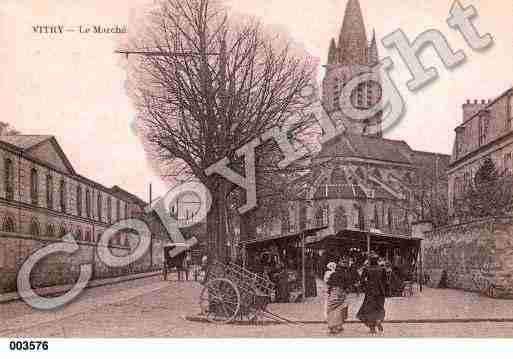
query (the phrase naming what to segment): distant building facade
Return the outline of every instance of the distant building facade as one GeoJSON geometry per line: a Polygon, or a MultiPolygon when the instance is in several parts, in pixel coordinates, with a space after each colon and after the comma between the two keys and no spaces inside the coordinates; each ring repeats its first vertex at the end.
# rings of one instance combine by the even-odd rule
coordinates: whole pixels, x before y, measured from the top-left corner
{"type": "Polygon", "coordinates": [[[494,100],[479,100],[468,101],[463,106],[463,117],[462,122],[455,130],[455,139],[451,161],[448,170],[449,214],[454,214],[458,199],[462,197],[468,187],[473,183],[475,174],[485,159],[490,158],[500,173],[511,173],[513,169],[512,157],[513,153],[513,88],[504,92],[494,100]]]}
{"type": "MultiPolygon", "coordinates": [[[[0,292],[14,290],[16,273],[25,259],[36,250],[52,242],[60,240],[66,234],[71,233],[81,248],[76,255],[66,257],[62,256],[44,261],[40,275],[35,275],[36,287],[70,282],[78,273],[79,264],[92,263],[95,277],[115,276],[135,270],[149,269],[153,262],[152,258],[144,258],[127,268],[108,268],[96,258],[95,248],[104,231],[117,221],[129,218],[140,218],[146,205],[144,201],[117,186],[108,188],[77,173],[53,136],[12,135],[0,137],[1,178],[0,183],[0,270],[3,274],[0,284],[0,292]]],[[[119,231],[109,241],[109,246],[115,255],[125,255],[133,250],[138,241],[128,232],[119,231]]]]}

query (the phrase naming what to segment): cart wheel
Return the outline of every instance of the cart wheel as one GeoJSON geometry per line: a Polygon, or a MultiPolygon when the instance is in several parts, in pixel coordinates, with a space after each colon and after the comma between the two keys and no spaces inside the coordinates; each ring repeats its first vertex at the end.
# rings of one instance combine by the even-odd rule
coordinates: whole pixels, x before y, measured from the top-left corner
{"type": "Polygon", "coordinates": [[[213,323],[225,324],[234,320],[238,313],[240,308],[240,292],[234,283],[227,279],[221,278],[217,278],[206,283],[200,295],[200,305],[202,314],[205,315],[208,320],[213,323]]]}

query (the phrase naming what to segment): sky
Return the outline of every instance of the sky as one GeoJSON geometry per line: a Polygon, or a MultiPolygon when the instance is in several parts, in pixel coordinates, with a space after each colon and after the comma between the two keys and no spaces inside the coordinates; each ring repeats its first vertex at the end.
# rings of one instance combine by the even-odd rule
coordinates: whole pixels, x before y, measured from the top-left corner
{"type": "MultiPolygon", "coordinates": [[[[0,55],[2,70],[0,77],[0,97],[2,101],[2,120],[9,123],[24,134],[50,134],[55,136],[77,172],[107,186],[117,185],[148,200],[148,184],[152,182],[154,195],[163,194],[167,189],[165,184],[153,174],[141,145],[130,126],[136,115],[125,90],[126,72],[126,58],[113,52],[123,40],[122,35],[67,32],[62,35],[34,34],[33,26],[51,24],[75,27],[82,25],[127,25],[151,0],[1,0],[0,5],[0,55]]],[[[400,124],[385,136],[389,138],[405,140],[414,150],[451,153],[454,129],[461,121],[461,105],[468,99],[492,99],[513,85],[513,2],[509,0],[461,0],[463,6],[474,5],[479,14],[474,23],[481,34],[491,33],[495,44],[485,52],[474,52],[466,43],[461,35],[446,24],[453,1],[446,0],[360,0],[368,36],[375,30],[378,41],[396,29],[402,29],[411,40],[426,30],[437,29],[445,35],[454,50],[463,50],[468,61],[453,70],[446,70],[431,48],[424,50],[421,56],[426,66],[436,66],[440,78],[413,94],[405,87],[410,75],[397,52],[378,44],[380,57],[389,56],[395,62],[391,76],[406,102],[407,112],[400,124]]],[[[282,28],[325,64],[330,37],[338,37],[347,0],[227,0],[232,10],[258,17],[265,23],[282,28]]]]}

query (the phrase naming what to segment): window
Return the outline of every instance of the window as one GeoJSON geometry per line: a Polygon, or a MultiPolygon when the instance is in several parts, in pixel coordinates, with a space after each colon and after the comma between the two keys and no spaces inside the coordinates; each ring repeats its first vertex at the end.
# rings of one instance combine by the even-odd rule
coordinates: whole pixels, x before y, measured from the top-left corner
{"type": "Polygon", "coordinates": [[[112,223],[112,201],[110,197],[107,200],[107,213],[108,223],[112,223]]]}
{"type": "Polygon", "coordinates": [[[33,168],[31,171],[30,180],[30,184],[31,204],[37,206],[38,204],[38,174],[37,170],[33,168]]]}
{"type": "Polygon", "coordinates": [[[91,217],[91,202],[90,193],[89,189],[86,189],[86,194],[85,192],[86,198],[85,197],[86,203],[86,217],[89,218],[91,217]]]}
{"type": "Polygon", "coordinates": [[[7,200],[13,200],[14,196],[13,175],[13,167],[12,162],[10,159],[6,159],[4,163],[5,174],[4,183],[5,191],[7,200]]]}
{"type": "Polygon", "coordinates": [[[53,179],[51,175],[47,175],[46,182],[46,198],[47,208],[52,209],[53,209],[53,179]]]}
{"type": "Polygon", "coordinates": [[[365,218],[363,208],[362,209],[359,205],[357,208],[357,218],[356,227],[361,230],[364,230],[365,228],[365,218]]]}
{"type": "Polygon", "coordinates": [[[393,217],[392,208],[389,207],[387,212],[388,222],[388,227],[391,228],[393,227],[393,217]]]}
{"type": "Polygon", "coordinates": [[[39,236],[40,234],[40,227],[39,223],[36,219],[32,219],[30,226],[30,234],[34,236],[39,236]]]}
{"type": "Polygon", "coordinates": [[[100,242],[102,235],[102,233],[98,233],[97,236],[97,242],[100,242]]]}
{"type": "Polygon", "coordinates": [[[512,154],[510,153],[508,153],[504,155],[504,171],[505,175],[511,175],[512,171],[512,154]]]}
{"type": "Polygon", "coordinates": [[[85,234],[85,241],[90,242],[91,240],[91,233],[88,231],[86,231],[85,234]]]}
{"type": "Polygon", "coordinates": [[[46,236],[50,237],[54,237],[55,235],[55,230],[53,225],[52,224],[48,224],[47,227],[46,232],[46,236]]]}
{"type": "Polygon", "coordinates": [[[488,113],[482,113],[479,119],[479,144],[480,146],[485,144],[487,140],[489,123],[489,118],[488,113]]]}
{"type": "Polygon", "coordinates": [[[128,203],[125,203],[125,211],[124,215],[125,219],[129,218],[128,207],[128,203]]]}
{"type": "Polygon", "coordinates": [[[66,212],[66,203],[67,199],[66,188],[66,184],[64,179],[63,178],[60,182],[60,202],[61,210],[62,212],[66,212]]]}
{"type": "Polygon", "coordinates": [[[120,202],[118,199],[116,202],[116,221],[119,221],[120,219],[120,202]]]}
{"type": "Polygon", "coordinates": [[[98,220],[101,221],[102,221],[102,198],[101,193],[98,193],[97,200],[97,206],[98,220]]]}
{"type": "Polygon", "coordinates": [[[375,205],[374,208],[374,228],[380,228],[379,220],[378,209],[377,205],[375,205]]]}
{"type": "Polygon", "coordinates": [[[506,122],[505,127],[506,125],[506,131],[507,131],[511,130],[512,126],[513,112],[513,97],[512,95],[509,99],[509,110],[507,115],[506,122]]]}
{"type": "Polygon", "coordinates": [[[15,228],[14,221],[11,217],[6,217],[3,222],[2,230],[5,232],[15,232],[15,228]]]}
{"type": "Polygon", "coordinates": [[[343,206],[339,206],[335,211],[334,218],[334,224],[335,232],[337,233],[342,230],[346,228],[348,223],[347,218],[344,207],[343,206]]]}
{"type": "Polygon", "coordinates": [[[77,196],[76,202],[77,208],[77,215],[80,216],[82,215],[82,190],[80,186],[77,186],[77,192],[76,196],[77,196]]]}

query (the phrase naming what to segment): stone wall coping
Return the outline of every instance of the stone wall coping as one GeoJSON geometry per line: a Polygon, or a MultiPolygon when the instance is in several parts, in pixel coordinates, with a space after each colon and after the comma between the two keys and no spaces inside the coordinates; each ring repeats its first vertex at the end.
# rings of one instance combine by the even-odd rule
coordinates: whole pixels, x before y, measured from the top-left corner
{"type": "Polygon", "coordinates": [[[513,216],[501,216],[499,217],[486,217],[459,223],[444,226],[435,228],[431,231],[425,232],[431,234],[444,232],[463,226],[471,226],[473,225],[497,223],[501,220],[508,220],[513,223],[513,216]]]}
{"type": "MultiPolygon", "coordinates": [[[[43,236],[36,236],[28,234],[19,233],[13,232],[8,232],[0,231],[0,238],[14,238],[26,240],[33,240],[41,242],[62,242],[62,239],[58,238],[43,236]]],[[[81,245],[85,245],[97,247],[101,247],[98,243],[94,242],[90,242],[82,240],[80,241],[76,240],[77,244],[81,245]]],[[[123,249],[126,250],[131,248],[125,246],[113,245],[109,245],[106,247],[111,248],[123,249]]],[[[102,248],[106,246],[101,245],[102,248]]]]}

